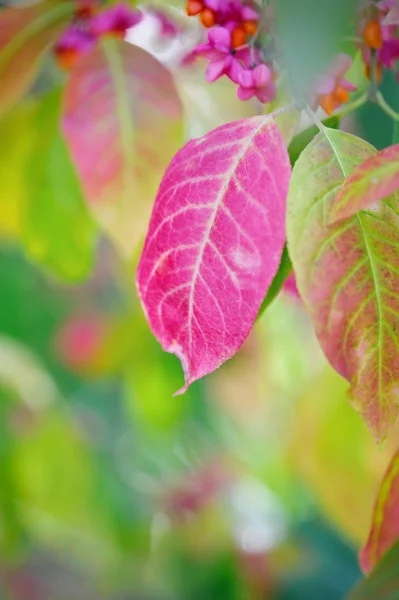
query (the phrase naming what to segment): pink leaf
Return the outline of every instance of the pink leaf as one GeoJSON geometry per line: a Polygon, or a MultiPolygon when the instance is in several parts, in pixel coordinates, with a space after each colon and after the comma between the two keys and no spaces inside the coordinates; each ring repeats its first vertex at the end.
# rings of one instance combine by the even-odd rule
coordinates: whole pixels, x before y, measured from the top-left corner
{"type": "Polygon", "coordinates": [[[181,393],[194,381],[211,372],[236,353],[248,335],[257,316],[261,303],[278,268],[285,240],[285,222],[286,200],[290,175],[290,163],[283,139],[272,118],[255,117],[227,124],[212,131],[200,139],[193,139],[177,153],[166,172],[158,192],[137,275],[138,291],[151,328],[165,350],[177,355],[181,360],[185,375],[185,384],[181,393]]]}
{"type": "Polygon", "coordinates": [[[375,506],[372,522],[372,526],[367,543],[359,555],[360,564],[363,571],[367,573],[371,571],[383,556],[399,538],[399,450],[394,456],[384,476],[375,506]]]}
{"type": "Polygon", "coordinates": [[[182,107],[170,72],[146,51],[124,41],[104,39],[95,49],[81,59],[72,73],[66,88],[64,102],[63,130],[80,177],[86,198],[94,215],[126,257],[130,257],[144,238],[156,192],[163,174],[171,158],[181,145],[182,137],[182,107]]]}
{"type": "Polygon", "coordinates": [[[370,209],[374,207],[378,210],[378,201],[391,195],[399,188],[399,145],[395,145],[384,149],[357,166],[344,183],[337,195],[329,217],[329,224],[343,220],[352,216],[361,210],[370,209]]]}

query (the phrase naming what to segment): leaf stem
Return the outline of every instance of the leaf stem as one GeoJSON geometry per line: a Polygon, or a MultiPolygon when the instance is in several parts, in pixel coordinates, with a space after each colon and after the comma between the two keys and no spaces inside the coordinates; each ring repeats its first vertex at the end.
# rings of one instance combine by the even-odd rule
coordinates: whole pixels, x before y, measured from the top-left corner
{"type": "Polygon", "coordinates": [[[378,84],[376,79],[377,57],[376,50],[372,48],[371,52],[370,63],[370,85],[369,89],[368,94],[370,101],[375,102],[377,101],[378,88],[378,84]]]}
{"type": "Polygon", "coordinates": [[[364,104],[365,104],[368,98],[368,92],[365,92],[359,96],[351,102],[345,105],[345,107],[340,111],[334,114],[333,116],[336,116],[340,118],[345,116],[349,114],[364,104]]]}
{"type": "Polygon", "coordinates": [[[387,103],[382,94],[379,90],[377,90],[375,98],[377,103],[383,111],[395,121],[399,121],[399,112],[397,112],[387,103]]]}

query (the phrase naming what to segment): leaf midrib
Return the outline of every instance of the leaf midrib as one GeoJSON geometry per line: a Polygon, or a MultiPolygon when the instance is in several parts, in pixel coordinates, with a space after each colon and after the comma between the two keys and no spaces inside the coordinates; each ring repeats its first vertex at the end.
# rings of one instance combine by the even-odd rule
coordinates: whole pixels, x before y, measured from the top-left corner
{"type": "Polygon", "coordinates": [[[118,43],[113,40],[103,40],[102,45],[103,51],[109,66],[110,74],[115,95],[116,112],[119,125],[118,129],[123,153],[122,167],[123,169],[123,188],[121,191],[121,202],[122,214],[126,214],[126,210],[129,210],[131,194],[134,182],[133,174],[134,152],[134,130],[132,124],[131,111],[129,102],[130,94],[127,83],[127,77],[124,68],[122,53],[122,48],[118,43]]]}
{"type": "Polygon", "coordinates": [[[250,136],[247,142],[243,143],[242,148],[233,162],[231,167],[228,172],[225,180],[216,198],[214,209],[208,221],[204,236],[204,240],[201,245],[196,262],[194,266],[191,289],[190,290],[188,311],[189,327],[189,348],[191,353],[192,339],[192,327],[191,323],[193,315],[194,303],[194,294],[196,283],[198,278],[203,256],[206,247],[209,241],[211,232],[219,209],[221,205],[231,179],[237,168],[240,162],[250,147],[254,139],[259,132],[266,124],[270,120],[267,118],[261,119],[260,124],[250,136]]]}
{"type": "MultiPolygon", "coordinates": [[[[367,254],[368,259],[376,293],[377,316],[378,322],[378,394],[380,399],[381,388],[382,360],[382,338],[383,334],[382,321],[382,306],[378,276],[369,244],[367,240],[366,230],[363,224],[362,219],[361,212],[357,212],[356,216],[363,239],[364,246],[367,254]]],[[[346,171],[338,152],[328,132],[328,129],[322,126],[322,130],[326,137],[336,158],[338,163],[346,180],[349,174],[346,171]]]]}

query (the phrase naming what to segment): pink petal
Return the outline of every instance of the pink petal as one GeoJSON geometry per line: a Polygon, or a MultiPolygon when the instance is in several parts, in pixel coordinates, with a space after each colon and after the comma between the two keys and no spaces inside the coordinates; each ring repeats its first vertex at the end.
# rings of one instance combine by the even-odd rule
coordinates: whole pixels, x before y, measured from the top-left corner
{"type": "Polygon", "coordinates": [[[214,60],[209,63],[205,75],[207,82],[213,82],[222,76],[225,72],[226,62],[224,58],[219,60],[214,60]]]}
{"type": "Polygon", "coordinates": [[[213,48],[208,44],[201,44],[202,47],[198,46],[195,48],[194,52],[195,54],[200,56],[209,60],[216,60],[223,59],[225,58],[225,54],[220,52],[220,51],[213,48]]]}
{"type": "Polygon", "coordinates": [[[255,21],[259,20],[259,13],[255,10],[248,6],[242,6],[241,9],[241,19],[245,21],[255,21]]]}
{"type": "Polygon", "coordinates": [[[253,70],[247,69],[243,69],[238,75],[238,82],[242,87],[247,88],[251,88],[255,87],[255,83],[253,70]]]}
{"type": "Polygon", "coordinates": [[[230,66],[227,72],[228,77],[235,83],[239,83],[239,77],[244,68],[242,66],[239,62],[239,61],[232,57],[230,66]]]}
{"type": "Polygon", "coordinates": [[[357,90],[357,87],[353,84],[344,78],[339,80],[339,85],[343,88],[349,92],[352,92],[357,90]]]}
{"type": "Polygon", "coordinates": [[[264,87],[268,85],[272,78],[272,73],[269,67],[268,68],[265,64],[261,64],[256,66],[253,70],[253,78],[255,86],[259,88],[264,87]]]}
{"type": "Polygon", "coordinates": [[[223,0],[205,0],[204,4],[205,4],[206,7],[216,12],[217,12],[220,10],[223,3],[223,0]]]}
{"type": "Polygon", "coordinates": [[[256,95],[260,102],[266,103],[270,102],[274,99],[276,92],[276,87],[273,81],[267,87],[263,88],[258,88],[257,91],[256,95]]]}
{"type": "Polygon", "coordinates": [[[209,43],[214,47],[216,46],[222,51],[228,53],[231,47],[231,37],[230,33],[226,28],[222,27],[214,27],[209,31],[208,36],[209,43]]]}
{"type": "Polygon", "coordinates": [[[335,58],[333,62],[327,72],[332,76],[336,78],[341,77],[348,71],[352,64],[352,58],[347,54],[343,53],[339,53],[335,58]]]}
{"type": "Polygon", "coordinates": [[[255,96],[257,91],[256,88],[247,88],[243,87],[240,85],[237,90],[237,95],[238,99],[243,100],[243,101],[248,100],[255,96]]]}
{"type": "Polygon", "coordinates": [[[317,95],[321,95],[328,94],[332,93],[335,87],[335,78],[330,75],[322,75],[318,77],[318,78],[314,87],[314,90],[317,95]]]}

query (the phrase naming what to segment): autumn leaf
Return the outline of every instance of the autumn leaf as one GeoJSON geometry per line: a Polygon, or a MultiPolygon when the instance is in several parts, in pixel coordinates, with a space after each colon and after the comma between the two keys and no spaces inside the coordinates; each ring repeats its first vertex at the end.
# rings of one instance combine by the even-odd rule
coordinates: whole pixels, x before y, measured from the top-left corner
{"type": "Polygon", "coordinates": [[[398,598],[399,580],[398,563],[399,565],[399,544],[395,544],[377,565],[370,575],[361,581],[349,595],[347,600],[394,600],[398,598]]]}
{"type": "Polygon", "coordinates": [[[331,365],[351,383],[349,398],[379,441],[385,438],[399,411],[399,361],[397,332],[399,327],[399,256],[397,250],[399,239],[399,219],[396,203],[387,201],[376,211],[363,211],[343,223],[328,227],[329,214],[340,187],[356,166],[375,154],[373,147],[355,136],[325,128],[306,148],[295,164],[288,201],[288,246],[300,294],[307,307],[320,343],[331,365]]]}
{"type": "Polygon", "coordinates": [[[285,240],[285,215],[290,166],[284,140],[272,118],[254,117],[231,123],[216,129],[199,139],[193,139],[178,152],[167,169],[157,196],[137,274],[138,292],[152,330],[166,351],[176,354],[181,360],[185,375],[184,391],[195,380],[211,372],[235,354],[249,334],[269,286],[278,269],[285,240]]]}
{"type": "Polygon", "coordinates": [[[49,45],[56,40],[72,15],[76,6],[74,2],[68,1],[57,3],[52,0],[48,0],[36,5],[20,8],[11,8],[0,11],[0,112],[11,106],[29,87],[36,74],[42,55],[49,45]]]}
{"type": "Polygon", "coordinates": [[[96,218],[126,257],[130,257],[144,237],[156,191],[164,171],[173,155],[182,143],[182,109],[171,74],[158,61],[145,51],[125,42],[108,39],[103,41],[90,53],[81,59],[72,73],[65,91],[62,127],[81,181],[87,202],[96,218]]]}
{"type": "Polygon", "coordinates": [[[398,518],[399,510],[399,452],[396,452],[392,459],[381,484],[374,510],[371,529],[367,543],[360,553],[359,558],[362,570],[367,573],[371,571],[393,544],[399,540],[399,522],[398,518]]]}
{"type": "Polygon", "coordinates": [[[378,209],[378,201],[391,195],[399,188],[399,145],[395,145],[384,149],[357,166],[347,179],[337,195],[335,204],[332,208],[330,215],[330,222],[333,223],[350,217],[359,211],[369,208],[374,208],[378,209]]]}

